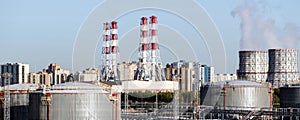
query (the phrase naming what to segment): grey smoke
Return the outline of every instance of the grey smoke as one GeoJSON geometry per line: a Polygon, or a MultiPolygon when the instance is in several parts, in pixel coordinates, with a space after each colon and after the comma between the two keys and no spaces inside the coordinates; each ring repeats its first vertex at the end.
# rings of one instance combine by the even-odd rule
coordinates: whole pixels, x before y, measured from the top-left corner
{"type": "Polygon", "coordinates": [[[296,48],[297,42],[298,40],[299,42],[300,36],[299,28],[296,24],[290,23],[286,23],[284,27],[280,28],[275,25],[276,21],[273,19],[264,17],[266,13],[264,9],[266,4],[262,5],[260,5],[264,3],[251,1],[250,0],[246,2],[245,3],[245,4],[234,9],[231,13],[232,17],[238,16],[241,18],[241,22],[240,26],[242,34],[240,44],[240,49],[249,50],[265,50],[269,48],[296,48]]]}

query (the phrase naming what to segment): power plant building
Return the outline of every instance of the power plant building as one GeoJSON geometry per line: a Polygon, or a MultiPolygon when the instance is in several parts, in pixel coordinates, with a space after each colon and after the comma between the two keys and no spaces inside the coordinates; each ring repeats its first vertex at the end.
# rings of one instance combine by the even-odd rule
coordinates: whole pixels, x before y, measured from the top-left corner
{"type": "Polygon", "coordinates": [[[139,54],[139,60],[134,78],[136,80],[140,80],[147,81],[151,80],[152,81],[164,81],[166,80],[162,66],[162,63],[160,57],[160,51],[158,39],[158,30],[157,32],[158,24],[157,17],[155,16],[151,16],[149,22],[147,17],[143,17],[141,18],[140,27],[140,33],[139,54]]]}
{"type": "Polygon", "coordinates": [[[298,50],[296,49],[269,49],[269,60],[268,81],[271,82],[274,87],[279,87],[285,84],[290,84],[295,81],[298,80],[298,71],[298,50]]]}
{"type": "Polygon", "coordinates": [[[268,67],[267,60],[267,52],[265,51],[239,51],[239,68],[237,71],[237,75],[238,79],[245,80],[253,81],[258,82],[266,82],[267,78],[268,67]]]}
{"type": "Polygon", "coordinates": [[[226,80],[237,80],[237,75],[235,74],[215,74],[214,78],[214,82],[218,82],[226,80]]]}
{"type": "Polygon", "coordinates": [[[134,80],[134,78],[136,71],[137,67],[137,63],[135,62],[123,62],[118,64],[118,69],[120,73],[119,75],[120,77],[121,82],[123,80],[134,80]]]}
{"type": "Polygon", "coordinates": [[[117,67],[117,63],[119,54],[118,35],[118,26],[116,21],[112,21],[111,24],[109,22],[105,22],[103,25],[103,34],[102,53],[102,58],[101,56],[102,62],[101,60],[100,79],[102,81],[112,81],[119,80],[119,72],[117,67]]]}
{"type": "Polygon", "coordinates": [[[84,82],[89,82],[96,81],[100,79],[99,76],[100,78],[100,73],[98,69],[94,68],[88,68],[86,69],[81,72],[79,72],[75,73],[74,77],[75,81],[84,82]]]}

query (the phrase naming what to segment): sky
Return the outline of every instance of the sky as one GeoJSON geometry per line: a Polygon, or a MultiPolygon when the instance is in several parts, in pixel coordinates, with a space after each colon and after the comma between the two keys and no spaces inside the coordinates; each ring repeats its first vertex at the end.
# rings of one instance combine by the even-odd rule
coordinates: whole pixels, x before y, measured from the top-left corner
{"type": "MultiPolygon", "coordinates": [[[[146,6],[142,9],[124,11],[119,17],[109,16],[116,11],[124,9],[139,3],[129,2],[123,3],[115,2],[116,9],[112,7],[115,5],[106,5],[111,1],[97,0],[53,0],[49,1],[31,0],[0,0],[0,59],[0,63],[4,64],[8,62],[18,62],[30,64],[30,71],[36,72],[46,68],[51,63],[61,64],[62,68],[74,71],[90,67],[99,67],[100,62],[102,41],[101,39],[102,29],[102,24],[100,21],[111,20],[117,20],[119,24],[120,61],[124,61],[137,60],[137,54],[136,49],[138,45],[139,33],[139,21],[142,16],[149,16],[154,15],[158,16],[159,26],[159,40],[161,44],[161,59],[164,64],[176,61],[180,59],[185,59],[189,61],[198,61],[203,64],[219,67],[213,54],[212,50],[221,49],[215,48],[214,42],[224,46],[223,50],[225,59],[217,59],[220,63],[225,65],[225,70],[217,70],[217,73],[234,73],[238,67],[238,51],[246,47],[241,43],[246,37],[242,28],[247,24],[241,11],[246,10],[251,10],[254,15],[250,17],[254,25],[261,25],[257,23],[268,23],[271,21],[272,29],[261,29],[264,30],[270,30],[274,33],[288,32],[280,36],[273,36],[271,37],[286,38],[283,36],[288,36],[289,31],[285,31],[285,26],[290,25],[294,26],[292,30],[297,30],[300,25],[300,18],[298,15],[300,1],[296,0],[291,0],[287,1],[281,0],[252,1],[230,0],[195,0],[196,8],[190,8],[186,7],[190,2],[176,6],[179,9],[173,10],[168,10],[170,7],[151,9],[147,5],[148,0],[144,1],[140,2],[141,7],[146,6]],[[96,29],[83,37],[88,42],[92,39],[97,43],[84,44],[84,49],[92,48],[92,52],[78,54],[90,54],[94,56],[92,64],[82,64],[79,69],[74,68],[74,54],[76,54],[77,46],[82,44],[80,41],[81,33],[85,31],[87,23],[98,29],[96,29]],[[212,30],[216,29],[222,41],[208,40],[205,31],[201,31],[200,29],[212,30]],[[204,16],[200,16],[202,11],[206,13],[214,26],[205,26],[207,22],[204,16]],[[173,14],[177,11],[185,11],[194,10],[186,14],[173,14]],[[99,20],[99,24],[88,23],[94,18],[99,20]],[[191,19],[183,16],[195,16],[196,23],[191,19]],[[101,18],[97,18],[97,16],[105,16],[101,18]],[[197,29],[197,25],[203,26],[197,29]],[[96,34],[98,34],[94,37],[90,37],[96,34]]],[[[293,37],[296,41],[293,47],[299,48],[298,32],[295,36],[293,37]]],[[[260,49],[268,50],[266,49],[273,46],[263,45],[260,49]]],[[[159,6],[170,6],[170,4],[163,3],[159,6]]],[[[84,55],[79,61],[85,62],[84,55]]],[[[294,43],[287,41],[283,41],[287,43],[294,43]]],[[[250,47],[246,49],[257,49],[250,47]]],[[[254,40],[251,42],[260,42],[254,40]]],[[[251,30],[254,31],[260,28],[251,30]]]]}

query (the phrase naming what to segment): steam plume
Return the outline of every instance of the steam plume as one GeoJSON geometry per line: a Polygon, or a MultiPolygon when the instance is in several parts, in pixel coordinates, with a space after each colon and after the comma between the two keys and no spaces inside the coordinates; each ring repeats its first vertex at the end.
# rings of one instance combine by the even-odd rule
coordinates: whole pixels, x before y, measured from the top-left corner
{"type": "Polygon", "coordinates": [[[297,42],[300,39],[299,28],[296,24],[290,23],[285,24],[283,28],[276,27],[275,25],[276,21],[273,19],[269,18],[265,18],[263,12],[265,8],[260,6],[261,2],[254,2],[249,0],[245,4],[234,9],[231,13],[232,17],[238,16],[241,18],[241,22],[240,26],[242,34],[240,42],[240,48],[246,50],[252,50],[250,49],[259,50],[264,50],[270,48],[296,48],[297,42]]]}

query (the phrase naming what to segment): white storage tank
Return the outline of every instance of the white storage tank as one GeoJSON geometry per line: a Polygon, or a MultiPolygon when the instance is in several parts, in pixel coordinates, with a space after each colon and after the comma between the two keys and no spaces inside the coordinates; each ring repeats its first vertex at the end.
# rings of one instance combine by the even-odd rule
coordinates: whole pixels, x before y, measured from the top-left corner
{"type": "Polygon", "coordinates": [[[59,84],[52,87],[51,90],[41,90],[34,92],[30,93],[30,119],[45,119],[60,120],[75,119],[82,120],[86,119],[93,120],[101,120],[120,119],[120,108],[118,100],[119,96],[118,94],[112,94],[116,99],[110,99],[111,93],[106,91],[102,88],[94,84],[87,83],[71,82],[66,82],[68,83],[59,84]]]}
{"type": "MultiPolygon", "coordinates": [[[[15,120],[28,120],[29,118],[29,92],[36,90],[39,86],[36,84],[12,84],[14,85],[9,85],[10,95],[10,119],[15,120]]],[[[4,100],[4,87],[1,87],[0,98],[1,102],[0,109],[0,118],[4,119],[3,118],[3,114],[4,100]]]]}
{"type": "Polygon", "coordinates": [[[201,104],[204,105],[208,106],[212,106],[218,109],[222,109],[231,110],[258,110],[261,108],[266,108],[272,106],[272,103],[270,98],[272,98],[271,94],[270,94],[272,89],[267,86],[254,82],[249,81],[237,80],[230,80],[228,81],[224,81],[208,84],[201,87],[201,104]]]}
{"type": "Polygon", "coordinates": [[[295,108],[300,108],[300,83],[292,85],[288,86],[285,86],[280,88],[280,107],[283,108],[290,108],[288,107],[295,108]]]}

